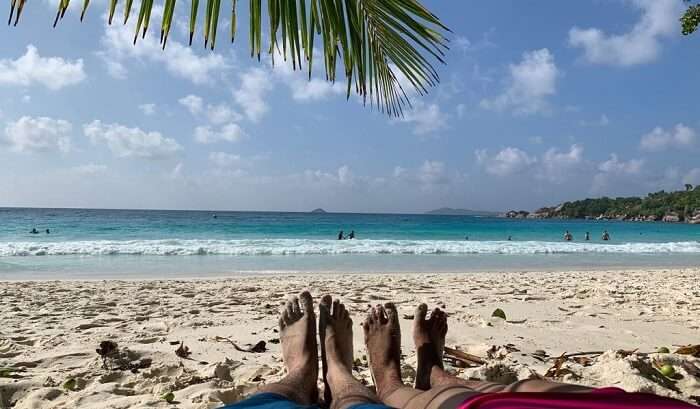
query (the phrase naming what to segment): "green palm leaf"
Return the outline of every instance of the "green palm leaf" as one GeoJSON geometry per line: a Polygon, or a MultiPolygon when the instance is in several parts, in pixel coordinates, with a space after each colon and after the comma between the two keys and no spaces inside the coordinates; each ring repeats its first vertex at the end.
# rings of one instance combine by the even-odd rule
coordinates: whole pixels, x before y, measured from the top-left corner
{"type": "MultiPolygon", "coordinates": [[[[399,79],[400,75],[421,95],[440,81],[434,62],[444,63],[443,58],[447,49],[446,26],[417,0],[267,0],[267,12],[270,41],[268,50],[273,62],[276,54],[291,62],[294,69],[302,69],[306,63],[310,79],[312,74],[316,37],[320,37],[325,76],[328,81],[334,82],[338,71],[342,69],[347,85],[347,98],[353,90],[367,102],[392,116],[400,116],[410,100],[399,79]]],[[[249,0],[250,56],[260,59],[262,54],[263,8],[262,0],[249,0]]],[[[222,0],[206,0],[203,26],[204,46],[214,49],[222,0]]],[[[134,41],[146,35],[154,0],[141,0],[134,41]]],[[[161,43],[165,48],[173,19],[175,0],[165,0],[161,26],[161,43]]],[[[195,32],[199,0],[190,0],[190,45],[195,32]]],[[[15,24],[18,20],[26,0],[11,0],[10,23],[16,9],[15,24]]],[[[237,23],[236,0],[231,0],[231,39],[234,40],[237,23]]],[[[60,0],[54,25],[64,15],[70,0],[60,0]]],[[[134,0],[125,0],[124,23],[128,20],[134,0]]],[[[110,25],[118,0],[109,0],[109,21],[110,25]]],[[[82,20],[90,0],[83,0],[82,20]]]]}

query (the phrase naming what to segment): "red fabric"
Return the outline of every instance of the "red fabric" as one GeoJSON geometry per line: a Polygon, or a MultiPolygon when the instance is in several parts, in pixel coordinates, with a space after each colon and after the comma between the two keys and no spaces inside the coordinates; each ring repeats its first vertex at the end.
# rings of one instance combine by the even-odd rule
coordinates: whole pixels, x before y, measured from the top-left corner
{"type": "Polygon", "coordinates": [[[471,397],[461,404],[457,409],[653,409],[699,409],[696,406],[680,401],[651,394],[637,393],[629,393],[617,388],[604,388],[588,393],[527,393],[523,392],[505,393],[493,393],[481,394],[471,397]]]}

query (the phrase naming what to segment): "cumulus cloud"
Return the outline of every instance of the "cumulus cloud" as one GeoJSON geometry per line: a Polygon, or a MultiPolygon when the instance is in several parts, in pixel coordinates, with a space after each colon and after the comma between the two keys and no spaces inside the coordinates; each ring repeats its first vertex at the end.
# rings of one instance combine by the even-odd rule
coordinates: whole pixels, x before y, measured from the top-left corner
{"type": "Polygon", "coordinates": [[[179,103],[188,109],[189,112],[194,115],[197,115],[202,112],[204,106],[203,99],[198,96],[190,94],[178,100],[179,103]]]}
{"type": "Polygon", "coordinates": [[[41,85],[51,90],[58,90],[62,88],[80,83],[87,77],[83,68],[83,59],[78,59],[73,61],[64,59],[60,57],[42,57],[35,46],[28,45],[25,54],[15,60],[9,59],[0,59],[0,85],[31,86],[36,84],[41,85]]]}
{"type": "Polygon", "coordinates": [[[303,172],[302,178],[303,182],[307,184],[333,186],[349,186],[355,184],[355,177],[350,167],[346,165],[341,165],[335,172],[335,173],[318,170],[307,170],[303,172]]]}
{"type": "Polygon", "coordinates": [[[219,168],[228,168],[241,162],[241,158],[240,155],[236,155],[224,152],[211,152],[209,155],[209,161],[219,168]]]}
{"type": "Polygon", "coordinates": [[[661,51],[661,39],[675,34],[678,30],[678,20],[682,13],[682,2],[678,0],[632,0],[631,3],[642,12],[641,18],[629,32],[620,34],[608,34],[598,28],[582,29],[574,26],[569,33],[569,45],[583,49],[585,59],[588,63],[621,66],[630,66],[652,62],[657,59],[661,51]]]}
{"type": "Polygon", "coordinates": [[[156,112],[156,104],[152,103],[147,103],[143,104],[140,104],[138,107],[142,112],[144,115],[151,116],[155,114],[156,112]]]}
{"type": "Polygon", "coordinates": [[[428,104],[419,101],[413,102],[413,108],[404,111],[404,116],[397,119],[398,122],[410,124],[414,125],[413,133],[417,135],[424,135],[438,132],[447,128],[449,116],[441,110],[440,106],[434,103],[428,104]]]}
{"type": "MultiPolygon", "coordinates": [[[[197,84],[209,84],[214,82],[215,75],[227,67],[227,63],[222,55],[208,52],[204,55],[199,55],[190,48],[170,38],[167,47],[163,51],[154,33],[148,33],[144,39],[139,39],[136,45],[132,45],[136,19],[131,19],[127,25],[117,24],[106,26],[100,41],[103,48],[96,54],[105,62],[109,75],[122,80],[128,76],[127,62],[131,60],[163,64],[168,72],[176,77],[183,78],[197,84]]],[[[157,20],[162,14],[162,7],[158,6],[153,8],[152,21],[157,20]]]]}
{"type": "Polygon", "coordinates": [[[487,150],[477,150],[475,154],[477,162],[489,174],[501,177],[509,176],[527,169],[537,162],[537,158],[529,155],[521,149],[512,147],[506,147],[495,155],[489,155],[487,150]]]}
{"type": "Polygon", "coordinates": [[[245,134],[240,126],[234,123],[229,123],[217,129],[207,126],[199,126],[195,128],[194,137],[196,142],[202,144],[211,144],[219,142],[237,142],[246,135],[245,134]]]}
{"type": "Polygon", "coordinates": [[[182,146],[173,139],[165,137],[160,132],[147,132],[137,128],[131,128],[118,124],[103,124],[100,120],[95,120],[90,123],[83,126],[83,131],[85,136],[89,137],[93,144],[104,143],[116,157],[134,157],[150,159],[160,159],[174,156],[178,152],[182,150],[182,146]]]}
{"type": "Polygon", "coordinates": [[[269,73],[262,69],[256,67],[245,72],[240,75],[240,85],[237,89],[233,90],[233,95],[236,102],[240,105],[248,119],[254,122],[258,122],[266,114],[269,109],[267,102],[265,100],[265,96],[273,87],[269,73]]]}
{"type": "Polygon", "coordinates": [[[436,161],[426,160],[418,170],[418,180],[424,185],[435,185],[446,184],[449,180],[445,168],[445,164],[440,161],[436,161]]]}
{"type": "Polygon", "coordinates": [[[24,116],[17,120],[8,123],[5,129],[5,137],[0,141],[10,146],[13,151],[20,152],[67,152],[71,150],[71,140],[72,124],[65,120],[46,117],[36,117],[24,116]]]}
{"type": "Polygon", "coordinates": [[[581,145],[574,144],[570,148],[568,152],[562,152],[555,148],[551,148],[543,154],[540,163],[540,168],[538,174],[539,177],[554,183],[562,183],[568,179],[573,171],[579,167],[584,161],[583,155],[584,149],[581,145]]]}
{"type": "Polygon", "coordinates": [[[646,135],[642,136],[640,144],[640,148],[645,151],[654,152],[662,151],[671,148],[676,148],[681,149],[690,147],[695,144],[696,136],[696,132],[693,128],[688,127],[681,123],[676,125],[673,129],[667,130],[660,127],[656,128],[646,135]]]}
{"type": "Polygon", "coordinates": [[[644,167],[644,161],[641,159],[632,159],[628,161],[620,160],[617,155],[613,153],[608,160],[601,162],[598,166],[598,173],[594,176],[591,190],[596,193],[604,190],[616,182],[621,183],[632,178],[636,180],[642,172],[644,167]]]}
{"type": "Polygon", "coordinates": [[[560,75],[559,71],[554,61],[554,57],[547,48],[525,52],[521,62],[510,65],[509,70],[508,87],[499,95],[490,99],[484,99],[480,102],[481,108],[497,111],[503,111],[512,110],[515,114],[526,115],[541,113],[546,113],[549,109],[547,98],[555,94],[557,89],[557,81],[560,75]]]}

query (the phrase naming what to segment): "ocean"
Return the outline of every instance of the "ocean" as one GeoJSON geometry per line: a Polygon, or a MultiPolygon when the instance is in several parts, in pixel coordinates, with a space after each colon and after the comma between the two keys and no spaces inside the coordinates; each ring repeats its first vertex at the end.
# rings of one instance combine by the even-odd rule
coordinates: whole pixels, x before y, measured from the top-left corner
{"type": "Polygon", "coordinates": [[[185,211],[0,208],[0,279],[184,278],[284,272],[454,272],[687,267],[700,265],[700,225],[573,220],[525,220],[484,217],[431,215],[185,211]],[[355,240],[337,240],[339,230],[355,232],[355,240]],[[563,242],[563,234],[568,230],[573,234],[573,242],[563,242]],[[612,240],[605,242],[600,237],[606,229],[612,240]],[[592,240],[583,240],[588,231],[592,240]],[[36,228],[39,234],[29,233],[36,228]]]}

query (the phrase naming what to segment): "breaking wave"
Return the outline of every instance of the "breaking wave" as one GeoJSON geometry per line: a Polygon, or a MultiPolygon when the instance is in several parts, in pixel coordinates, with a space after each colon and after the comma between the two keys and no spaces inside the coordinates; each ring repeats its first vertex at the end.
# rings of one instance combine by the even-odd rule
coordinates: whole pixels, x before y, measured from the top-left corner
{"type": "Polygon", "coordinates": [[[345,241],[302,239],[245,239],[243,240],[144,240],[122,241],[77,241],[55,242],[12,242],[0,243],[0,257],[27,256],[116,256],[120,255],[171,256],[204,256],[209,255],[232,256],[283,256],[356,254],[377,255],[385,254],[394,255],[452,255],[485,254],[520,255],[539,254],[583,254],[588,253],[635,254],[700,253],[700,241],[653,243],[632,243],[610,244],[551,242],[537,241],[445,241],[423,240],[349,240],[345,241]]]}

